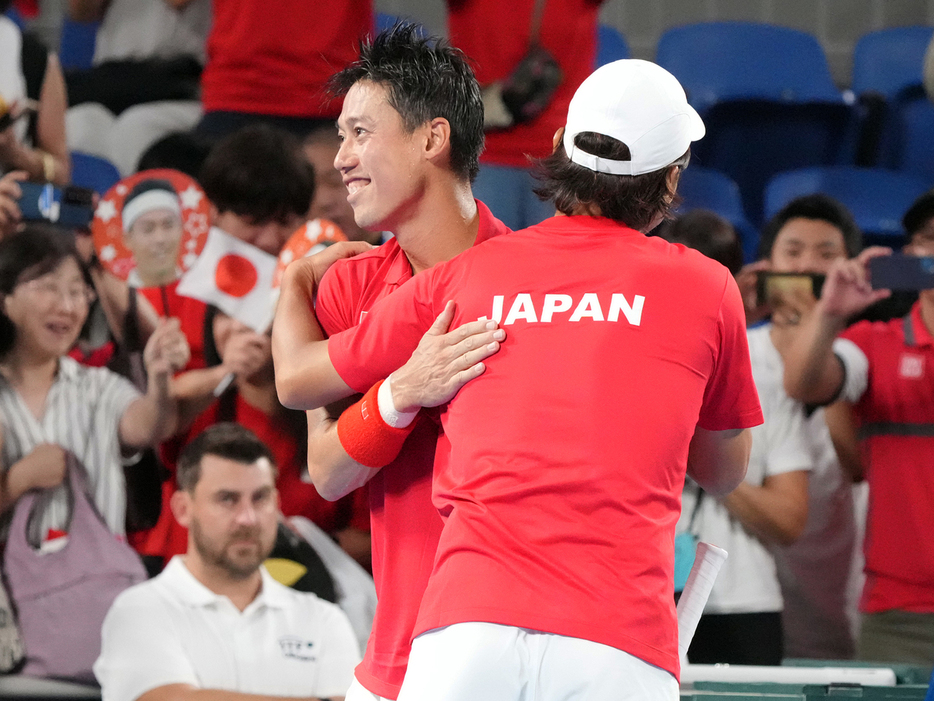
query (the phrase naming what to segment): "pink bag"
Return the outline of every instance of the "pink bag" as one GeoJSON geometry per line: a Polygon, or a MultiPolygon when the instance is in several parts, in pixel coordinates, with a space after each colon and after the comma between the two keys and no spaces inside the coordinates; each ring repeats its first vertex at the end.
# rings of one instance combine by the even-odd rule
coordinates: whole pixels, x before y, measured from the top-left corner
{"type": "Polygon", "coordinates": [[[26,664],[21,673],[32,676],[96,683],[91,667],[100,653],[102,624],[107,611],[118,594],[130,586],[146,580],[146,574],[138,555],[109,531],[88,496],[85,471],[69,453],[67,478],[73,504],[67,543],[57,552],[40,552],[30,545],[27,530],[41,492],[29,492],[20,498],[15,507],[4,558],[4,571],[26,649],[26,664]]]}

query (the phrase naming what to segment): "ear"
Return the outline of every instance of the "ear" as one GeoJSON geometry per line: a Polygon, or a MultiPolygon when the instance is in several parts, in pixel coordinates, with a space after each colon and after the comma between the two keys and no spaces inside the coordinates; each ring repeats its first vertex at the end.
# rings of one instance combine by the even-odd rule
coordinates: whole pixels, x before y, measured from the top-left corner
{"type": "Polygon", "coordinates": [[[440,117],[436,117],[428,123],[427,141],[425,147],[425,155],[429,160],[433,160],[445,154],[449,154],[451,146],[451,126],[447,119],[440,117]]]}
{"type": "Polygon", "coordinates": [[[191,496],[186,490],[180,489],[172,494],[170,501],[170,508],[177,522],[183,527],[188,528],[191,521],[191,496]]]}
{"type": "Polygon", "coordinates": [[[553,152],[557,151],[563,139],[565,128],[563,126],[558,128],[554,135],[553,140],[553,152]]]}
{"type": "Polygon", "coordinates": [[[220,213],[217,207],[212,203],[210,203],[209,211],[210,221],[212,226],[216,224],[218,217],[220,213]]]}
{"type": "Polygon", "coordinates": [[[670,166],[666,175],[666,181],[669,197],[673,199],[677,191],[677,189],[680,179],[682,169],[677,166],[670,166]]]}

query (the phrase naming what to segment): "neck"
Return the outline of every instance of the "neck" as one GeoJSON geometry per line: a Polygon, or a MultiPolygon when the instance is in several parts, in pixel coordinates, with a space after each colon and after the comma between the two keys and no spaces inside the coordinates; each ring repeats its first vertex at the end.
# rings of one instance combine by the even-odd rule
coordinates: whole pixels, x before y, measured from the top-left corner
{"type": "Polygon", "coordinates": [[[394,228],[393,232],[416,274],[437,264],[449,260],[474,245],[478,233],[479,216],[469,183],[456,180],[452,174],[446,174],[420,197],[411,216],[394,228]]]}
{"type": "Polygon", "coordinates": [[[262,588],[262,577],[258,569],[246,578],[240,579],[233,578],[224,569],[205,563],[197,554],[194,546],[190,541],[188,553],[183,556],[183,561],[188,570],[198,581],[215,594],[226,597],[242,612],[258,595],[262,588]]]}
{"type": "Polygon", "coordinates": [[[55,357],[47,358],[16,345],[5,357],[0,364],[3,373],[11,383],[17,386],[26,385],[49,384],[53,381],[58,368],[59,358],[55,357]]]}

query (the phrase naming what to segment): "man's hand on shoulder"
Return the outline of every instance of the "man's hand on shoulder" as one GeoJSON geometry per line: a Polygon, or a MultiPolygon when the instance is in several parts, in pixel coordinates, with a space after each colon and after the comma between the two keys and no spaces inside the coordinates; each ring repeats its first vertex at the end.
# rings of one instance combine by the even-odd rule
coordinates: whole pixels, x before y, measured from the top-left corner
{"type": "Polygon", "coordinates": [[[353,257],[372,249],[372,245],[364,241],[341,241],[333,244],[316,254],[296,260],[289,264],[284,274],[282,282],[283,288],[287,285],[297,286],[310,296],[313,295],[327,270],[336,262],[343,259],[353,257]]]}
{"type": "Polygon", "coordinates": [[[408,362],[391,374],[391,389],[396,410],[402,412],[412,411],[420,407],[438,406],[451,400],[466,383],[482,374],[485,370],[484,360],[499,351],[500,344],[505,338],[505,333],[493,320],[480,320],[468,323],[448,332],[454,314],[454,302],[448,302],[444,309],[423,337],[408,362]]]}

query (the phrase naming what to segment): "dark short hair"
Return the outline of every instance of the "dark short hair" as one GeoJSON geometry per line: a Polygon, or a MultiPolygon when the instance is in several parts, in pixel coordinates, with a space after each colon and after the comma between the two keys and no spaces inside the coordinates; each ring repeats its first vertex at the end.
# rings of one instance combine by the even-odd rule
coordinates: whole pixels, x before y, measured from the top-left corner
{"type": "Polygon", "coordinates": [[[902,225],[909,238],[911,237],[924,227],[930,219],[934,218],[934,189],[922,195],[916,199],[903,216],[902,225]]]}
{"type": "Polygon", "coordinates": [[[855,257],[862,249],[862,234],[849,210],[837,200],[823,193],[817,193],[796,198],[790,202],[768,221],[762,231],[759,246],[759,259],[770,259],[775,241],[782,228],[792,219],[800,218],[827,222],[839,230],[843,237],[848,257],[855,257]]]}
{"type": "Polygon", "coordinates": [[[314,173],[302,150],[300,141],[291,133],[264,123],[247,126],[220,140],[211,150],[202,167],[199,180],[208,198],[220,212],[230,211],[239,216],[248,217],[258,223],[274,221],[284,224],[294,215],[303,216],[308,212],[314,191],[314,173]]]}
{"type": "Polygon", "coordinates": [[[696,209],[679,216],[660,227],[659,236],[672,243],[679,243],[696,250],[708,257],[719,262],[735,274],[741,269],[743,260],[741,243],[734,227],[729,221],[709,210],[696,209]]]}
{"type": "MultiPolygon", "coordinates": [[[[560,141],[551,155],[536,162],[533,175],[541,182],[534,191],[540,199],[553,201],[558,211],[569,215],[580,206],[595,205],[600,209],[601,215],[636,230],[643,231],[660,215],[664,219],[670,219],[672,210],[680,201],[676,194],[669,192],[667,178],[670,166],[648,173],[634,176],[599,173],[571,161],[560,141]]],[[[575,146],[590,154],[611,160],[626,161],[631,159],[630,147],[615,138],[592,132],[580,132],[575,138],[575,146]]],[[[686,167],[690,154],[690,149],[671,166],[686,167]]]]}
{"type": "Polygon", "coordinates": [[[178,459],[176,477],[179,488],[192,493],[201,477],[201,463],[204,455],[212,455],[247,465],[251,465],[261,458],[266,458],[272,465],[275,479],[276,463],[271,451],[254,433],[239,424],[231,422],[225,422],[212,425],[203,431],[184,447],[178,459]]]}
{"type": "Polygon", "coordinates": [[[208,138],[195,131],[171,133],[155,142],[141,155],[137,164],[137,171],[166,168],[177,170],[197,179],[205,161],[211,150],[211,143],[208,138]]]}
{"type": "Polygon", "coordinates": [[[479,157],[484,144],[483,105],[477,80],[464,54],[440,38],[426,36],[419,25],[403,21],[380,33],[373,40],[360,42],[359,59],[332,77],[329,86],[334,96],[344,96],[356,83],[366,80],[383,86],[387,89],[389,103],[399,114],[406,129],[410,132],[439,116],[449,121],[451,134],[450,168],[455,174],[472,181],[479,171],[479,157]]]}
{"type": "MultiPolygon", "coordinates": [[[[30,223],[21,231],[0,240],[0,295],[10,295],[18,285],[43,276],[55,270],[66,259],[71,257],[81,266],[80,259],[76,250],[72,234],[46,225],[30,223]]],[[[0,306],[0,358],[5,355],[14,347],[16,328],[0,306]]]]}

